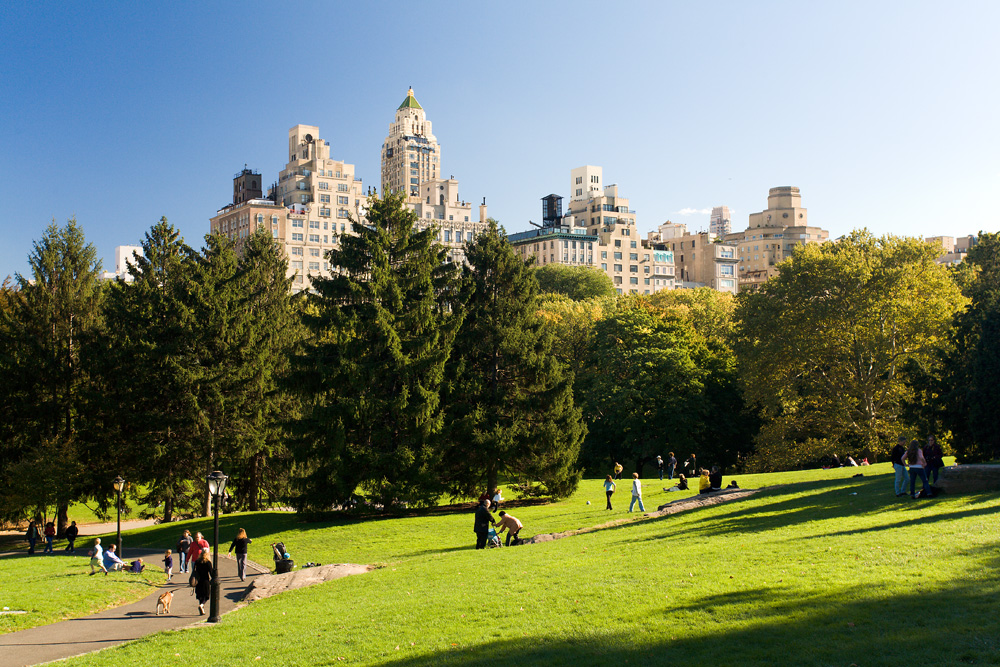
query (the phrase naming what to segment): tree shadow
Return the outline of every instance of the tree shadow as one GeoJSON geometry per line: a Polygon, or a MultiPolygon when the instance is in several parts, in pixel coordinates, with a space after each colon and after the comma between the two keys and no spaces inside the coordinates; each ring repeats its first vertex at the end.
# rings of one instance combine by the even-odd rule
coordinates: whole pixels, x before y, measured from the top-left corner
{"type": "MultiPolygon", "coordinates": [[[[907,594],[886,598],[874,591],[859,591],[850,585],[805,596],[793,586],[761,586],[705,597],[690,605],[663,607],[654,627],[668,629],[660,636],[636,635],[634,630],[592,627],[577,636],[511,637],[466,647],[456,646],[410,657],[378,656],[380,665],[403,667],[432,664],[443,667],[470,667],[474,665],[542,665],[571,664],[575,667],[614,664],[656,665],[701,664],[761,666],[784,665],[875,665],[893,667],[911,662],[917,646],[923,662],[933,664],[1000,664],[1000,617],[995,612],[995,599],[1000,592],[995,544],[977,549],[981,561],[992,556],[984,579],[955,582],[945,589],[923,590],[916,584],[907,594]],[[698,618],[698,636],[671,637],[669,627],[671,617],[698,618]],[[725,619],[727,630],[719,631],[719,620],[725,619]]],[[[332,664],[319,659],[316,664],[332,664]]]]}

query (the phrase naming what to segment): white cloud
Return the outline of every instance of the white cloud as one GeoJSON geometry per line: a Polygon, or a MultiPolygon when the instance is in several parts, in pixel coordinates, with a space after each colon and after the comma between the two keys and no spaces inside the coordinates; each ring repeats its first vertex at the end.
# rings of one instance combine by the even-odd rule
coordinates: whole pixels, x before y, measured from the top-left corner
{"type": "Polygon", "coordinates": [[[689,207],[688,208],[684,208],[676,212],[676,215],[688,216],[691,215],[711,215],[711,208],[702,209],[698,209],[689,207]]]}

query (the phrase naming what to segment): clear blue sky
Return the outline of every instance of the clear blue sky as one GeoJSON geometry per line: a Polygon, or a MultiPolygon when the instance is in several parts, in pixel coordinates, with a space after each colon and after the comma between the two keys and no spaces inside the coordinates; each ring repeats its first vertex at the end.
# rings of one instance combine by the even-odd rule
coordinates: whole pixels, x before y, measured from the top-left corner
{"type": "Polygon", "coordinates": [[[335,158],[354,163],[366,185],[379,186],[379,151],[396,108],[412,84],[442,146],[442,173],[460,179],[462,198],[476,203],[486,196],[491,212],[511,233],[540,218],[540,197],[552,192],[568,196],[570,168],[595,163],[631,202],[643,233],[668,218],[702,228],[713,205],[729,205],[741,229],[750,213],[765,209],[768,187],[799,185],[810,221],[837,236],[864,225],[879,234],[957,235],[1000,229],[1000,2],[577,2],[416,2],[134,3],[0,2],[0,249],[0,277],[26,268],[26,257],[50,220],[76,216],[109,269],[114,246],[136,242],[163,214],[198,248],[212,215],[231,198],[231,177],[246,164],[272,181],[286,158],[288,128],[299,123],[318,125],[335,158]]]}

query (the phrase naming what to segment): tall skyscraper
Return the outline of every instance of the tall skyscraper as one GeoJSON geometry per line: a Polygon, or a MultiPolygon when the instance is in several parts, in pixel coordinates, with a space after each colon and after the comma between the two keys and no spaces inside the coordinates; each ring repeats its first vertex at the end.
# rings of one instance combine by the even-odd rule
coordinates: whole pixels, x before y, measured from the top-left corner
{"type": "Polygon", "coordinates": [[[406,97],[396,110],[394,122],[390,124],[390,129],[382,148],[381,171],[382,194],[404,191],[408,196],[420,196],[420,183],[438,179],[440,172],[440,148],[432,130],[432,124],[426,117],[426,113],[414,96],[413,89],[409,88],[406,97]]]}
{"type": "Polygon", "coordinates": [[[709,232],[720,237],[731,232],[731,213],[727,206],[721,206],[712,208],[710,220],[709,232]]]}

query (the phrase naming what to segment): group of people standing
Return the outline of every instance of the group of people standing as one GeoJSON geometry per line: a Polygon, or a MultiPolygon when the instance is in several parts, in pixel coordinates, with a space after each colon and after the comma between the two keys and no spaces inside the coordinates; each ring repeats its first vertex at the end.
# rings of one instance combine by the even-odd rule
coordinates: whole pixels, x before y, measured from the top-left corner
{"type": "Polygon", "coordinates": [[[894,489],[897,497],[906,496],[906,473],[909,469],[909,495],[913,498],[933,496],[932,484],[937,484],[940,468],[944,467],[943,460],[943,451],[933,435],[928,437],[926,443],[922,448],[919,440],[914,439],[907,445],[906,435],[900,435],[896,444],[891,453],[891,459],[895,473],[894,489]],[[918,497],[915,486],[918,477],[922,483],[922,489],[918,497]]]}
{"type": "MultiPolygon", "coordinates": [[[[54,541],[57,534],[55,522],[46,522],[42,533],[38,527],[38,522],[31,520],[25,534],[25,537],[29,544],[28,555],[34,555],[37,542],[44,537],[45,545],[42,553],[50,555],[54,553],[54,541]]],[[[65,551],[71,553],[75,553],[75,542],[79,534],[79,530],[74,520],[66,530],[65,535],[68,542],[65,551]]]]}
{"type": "MultiPolygon", "coordinates": [[[[204,604],[210,599],[211,583],[216,574],[210,555],[211,546],[202,533],[197,531],[193,537],[189,530],[184,530],[176,546],[179,562],[179,573],[189,573],[189,584],[194,586],[200,614],[204,615],[204,604]]],[[[246,580],[246,562],[249,546],[252,542],[243,528],[239,528],[236,536],[229,548],[229,553],[235,552],[238,576],[242,582],[246,580]]],[[[173,553],[168,549],[163,557],[164,569],[168,582],[172,577],[173,553]]]]}

